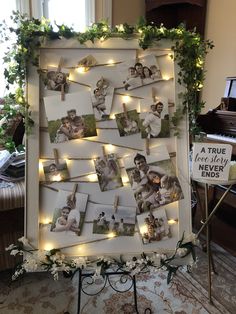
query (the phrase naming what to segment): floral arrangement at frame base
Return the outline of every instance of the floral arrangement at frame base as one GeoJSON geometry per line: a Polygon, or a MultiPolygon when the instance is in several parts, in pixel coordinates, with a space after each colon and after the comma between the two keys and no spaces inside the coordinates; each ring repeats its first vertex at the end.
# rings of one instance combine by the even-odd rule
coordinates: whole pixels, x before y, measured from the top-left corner
{"type": "MultiPolygon", "coordinates": [[[[38,67],[38,50],[43,43],[47,40],[53,41],[64,38],[68,39],[73,38],[77,40],[81,45],[90,40],[93,43],[97,40],[102,42],[107,39],[116,37],[126,39],[138,38],[140,48],[145,49],[151,47],[161,40],[166,39],[170,40],[174,44],[171,48],[174,53],[174,59],[179,67],[178,79],[178,83],[184,87],[185,92],[179,94],[179,106],[171,120],[172,126],[177,136],[179,131],[178,126],[184,114],[188,113],[189,119],[189,128],[192,135],[197,134],[200,130],[197,124],[196,119],[201,110],[205,105],[203,101],[199,101],[199,92],[202,89],[205,76],[204,63],[206,55],[214,46],[212,42],[208,40],[203,40],[200,35],[194,31],[190,31],[186,30],[185,26],[181,25],[177,28],[167,29],[162,25],[159,27],[152,25],[148,25],[142,17],[136,25],[131,26],[126,23],[112,27],[105,21],[95,23],[83,33],[77,33],[71,28],[65,25],[57,25],[59,31],[54,31],[52,24],[44,18],[40,19],[29,19],[26,15],[22,15],[18,12],[13,12],[12,19],[14,26],[10,27],[5,23],[0,24],[0,41],[7,41],[15,34],[15,42],[5,54],[3,61],[6,66],[4,73],[6,84],[6,88],[14,87],[14,91],[5,97],[4,114],[0,116],[0,120],[12,113],[9,105],[9,101],[20,106],[20,113],[24,116],[26,131],[29,131],[33,124],[30,113],[30,105],[27,98],[27,75],[29,64],[38,67]]],[[[2,136],[2,145],[7,149],[14,150],[14,144],[11,137],[6,137],[5,132],[6,124],[0,127],[0,133],[2,136]]]]}
{"type": "Polygon", "coordinates": [[[199,245],[199,241],[194,233],[185,238],[183,233],[182,238],[177,243],[175,250],[171,255],[161,254],[155,252],[148,254],[141,253],[140,257],[135,256],[128,260],[121,257],[118,258],[106,257],[101,256],[96,258],[78,257],[70,259],[63,254],[59,249],[54,249],[47,251],[43,251],[35,249],[32,247],[27,238],[23,237],[19,238],[16,244],[9,245],[5,250],[10,252],[12,256],[22,255],[23,259],[22,263],[18,264],[12,276],[12,280],[15,280],[22,276],[27,272],[46,271],[52,274],[54,280],[59,280],[59,273],[62,272],[66,277],[70,277],[80,269],[91,269],[94,273],[93,277],[104,276],[107,269],[113,269],[126,272],[133,276],[142,272],[157,272],[160,270],[164,270],[168,272],[167,279],[167,283],[169,283],[179,268],[187,267],[188,272],[196,261],[195,247],[199,245]],[[189,256],[190,263],[186,266],[186,261],[183,263],[180,261],[189,256]]]}

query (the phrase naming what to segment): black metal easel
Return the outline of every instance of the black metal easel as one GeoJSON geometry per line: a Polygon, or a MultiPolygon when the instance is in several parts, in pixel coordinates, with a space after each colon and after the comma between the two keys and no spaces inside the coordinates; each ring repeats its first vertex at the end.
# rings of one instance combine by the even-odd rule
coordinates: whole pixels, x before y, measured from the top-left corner
{"type": "MultiPolygon", "coordinates": [[[[122,270],[123,269],[118,269],[114,271],[112,270],[107,270],[103,275],[104,282],[101,288],[95,293],[89,293],[83,286],[86,279],[86,286],[91,286],[96,283],[95,282],[94,276],[94,272],[89,272],[80,268],[73,273],[72,278],[77,272],[78,276],[78,287],[77,310],[77,314],[80,314],[81,302],[81,296],[82,292],[87,295],[90,296],[94,296],[100,293],[107,285],[109,286],[115,291],[119,293],[124,293],[132,289],[133,287],[134,303],[134,308],[137,314],[139,314],[138,308],[137,295],[136,280],[136,276],[131,274],[130,272],[122,270]],[[121,290],[117,289],[113,284],[110,278],[113,276],[120,276],[120,282],[121,284],[125,284],[129,281],[131,281],[127,289],[121,290]]],[[[146,308],[144,312],[144,314],[151,314],[152,312],[150,308],[146,308]]],[[[70,314],[69,312],[65,312],[64,314],[70,314]]]]}

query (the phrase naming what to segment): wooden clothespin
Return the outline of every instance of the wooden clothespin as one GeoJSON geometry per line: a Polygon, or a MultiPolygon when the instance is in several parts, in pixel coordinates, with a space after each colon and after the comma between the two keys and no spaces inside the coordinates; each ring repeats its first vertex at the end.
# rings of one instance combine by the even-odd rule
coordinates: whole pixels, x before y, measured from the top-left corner
{"type": "Polygon", "coordinates": [[[125,118],[128,118],[126,104],[124,103],[121,105],[123,106],[123,110],[125,118]]]}
{"type": "Polygon", "coordinates": [[[149,155],[150,155],[150,144],[149,146],[150,142],[150,139],[148,138],[147,137],[145,142],[146,150],[146,154],[149,155]]]}
{"type": "Polygon", "coordinates": [[[76,191],[77,193],[78,183],[76,183],[75,185],[74,183],[73,191],[72,192],[72,196],[71,194],[73,200],[75,197],[76,191]]]}
{"type": "Polygon", "coordinates": [[[114,209],[114,213],[116,213],[118,208],[119,196],[117,195],[115,195],[113,206],[114,209]]]}
{"type": "Polygon", "coordinates": [[[106,149],[105,145],[102,145],[102,149],[103,157],[107,156],[106,155],[106,149]]]}
{"type": "Polygon", "coordinates": [[[59,157],[58,150],[54,148],[53,150],[55,163],[57,166],[59,163],[59,157]]]}
{"type": "MultiPolygon", "coordinates": [[[[64,101],[65,99],[65,84],[63,84],[65,83],[61,84],[61,101],[64,101]]],[[[58,67],[57,68],[57,72],[61,72],[61,69],[63,65],[64,61],[65,60],[61,57],[59,61],[58,67]]]]}
{"type": "Polygon", "coordinates": [[[75,195],[77,191],[78,185],[77,183],[75,184],[74,185],[72,193],[67,196],[67,206],[70,206],[72,210],[73,209],[76,207],[76,199],[75,195]]]}
{"type": "Polygon", "coordinates": [[[63,65],[64,61],[64,60],[61,56],[58,64],[57,71],[57,72],[61,72],[61,69],[63,65]]]}
{"type": "Polygon", "coordinates": [[[155,103],[156,102],[155,89],[156,88],[152,87],[152,95],[153,103],[155,103]]]}
{"type": "Polygon", "coordinates": [[[139,62],[138,52],[137,48],[136,50],[135,63],[139,62]]]}

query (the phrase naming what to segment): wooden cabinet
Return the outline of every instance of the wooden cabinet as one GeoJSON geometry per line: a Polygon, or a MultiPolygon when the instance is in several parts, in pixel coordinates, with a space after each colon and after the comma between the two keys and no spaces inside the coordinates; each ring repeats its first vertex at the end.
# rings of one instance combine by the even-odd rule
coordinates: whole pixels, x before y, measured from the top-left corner
{"type": "Polygon", "coordinates": [[[148,23],[152,22],[159,27],[162,23],[166,28],[173,28],[177,27],[181,23],[185,23],[187,30],[193,30],[195,26],[197,31],[203,36],[204,36],[205,21],[207,0],[153,0],[146,0],[146,19],[148,23]]]}

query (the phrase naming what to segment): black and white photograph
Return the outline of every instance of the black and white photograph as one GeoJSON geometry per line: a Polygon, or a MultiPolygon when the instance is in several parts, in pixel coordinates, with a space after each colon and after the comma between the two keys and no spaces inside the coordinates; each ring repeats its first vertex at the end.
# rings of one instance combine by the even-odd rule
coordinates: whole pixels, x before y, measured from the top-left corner
{"type": "Polygon", "coordinates": [[[77,92],[79,93],[67,94],[66,98],[63,102],[59,96],[49,96],[44,98],[45,109],[48,122],[48,130],[51,143],[59,143],[68,142],[68,141],[82,138],[96,136],[97,134],[95,117],[93,111],[92,105],[91,96],[89,92],[77,92]]]}
{"type": "Polygon", "coordinates": [[[121,172],[120,168],[116,154],[108,154],[101,157],[99,157],[95,159],[94,160],[95,169],[97,174],[99,184],[101,191],[106,191],[116,189],[123,186],[123,184],[121,176],[121,172]]]}
{"type": "Polygon", "coordinates": [[[94,212],[96,217],[93,221],[93,234],[112,234],[115,236],[133,236],[135,229],[135,222],[136,212],[134,208],[119,206],[117,211],[114,213],[111,206],[102,205],[98,205],[94,212]]]}
{"type": "Polygon", "coordinates": [[[130,135],[135,134],[140,132],[140,125],[139,112],[138,114],[137,110],[131,110],[125,112],[119,113],[115,115],[117,125],[119,133],[121,137],[130,135]]]}
{"type": "Polygon", "coordinates": [[[141,138],[161,138],[170,137],[169,109],[168,111],[168,99],[165,97],[160,97],[159,99],[158,97],[154,103],[152,98],[146,98],[140,101],[140,108],[141,114],[140,112],[141,128],[141,138]]]}
{"type": "Polygon", "coordinates": [[[134,60],[128,60],[117,66],[120,71],[121,79],[125,90],[131,90],[135,88],[150,84],[162,79],[160,68],[156,58],[154,55],[147,55],[134,60]]]}
{"type": "Polygon", "coordinates": [[[114,87],[110,84],[109,80],[103,77],[100,77],[92,87],[91,89],[92,95],[92,103],[96,120],[97,121],[103,120],[107,120],[109,117],[111,110],[113,98],[114,91],[114,87]]]}
{"type": "Polygon", "coordinates": [[[45,181],[52,182],[64,181],[65,180],[70,178],[70,177],[66,161],[62,161],[58,163],[54,162],[47,162],[42,162],[44,175],[45,177],[45,181]]]}
{"type": "Polygon", "coordinates": [[[80,236],[82,232],[82,228],[84,223],[87,204],[88,196],[87,194],[79,193],[72,194],[72,192],[65,191],[59,190],[56,201],[55,207],[53,211],[52,221],[50,231],[57,233],[61,236],[65,236],[72,235],[80,236]]]}
{"type": "Polygon", "coordinates": [[[161,210],[157,212],[151,212],[140,215],[137,217],[139,230],[144,244],[151,244],[149,243],[156,242],[166,240],[170,238],[171,238],[171,234],[170,229],[167,218],[166,213],[164,209],[161,210]]]}
{"type": "Polygon", "coordinates": [[[158,159],[157,155],[147,155],[144,153],[137,153],[127,156],[124,160],[125,167],[128,175],[129,180],[137,205],[137,212],[138,214],[159,208],[159,207],[179,200],[183,198],[183,193],[178,178],[177,178],[175,169],[170,159],[163,160],[163,158],[158,159]]]}
{"type": "Polygon", "coordinates": [[[46,75],[44,79],[44,82],[46,89],[56,91],[62,91],[66,93],[68,93],[69,87],[69,80],[68,82],[69,75],[69,71],[65,69],[60,70],[60,72],[56,67],[54,68],[48,68],[46,75]]]}

